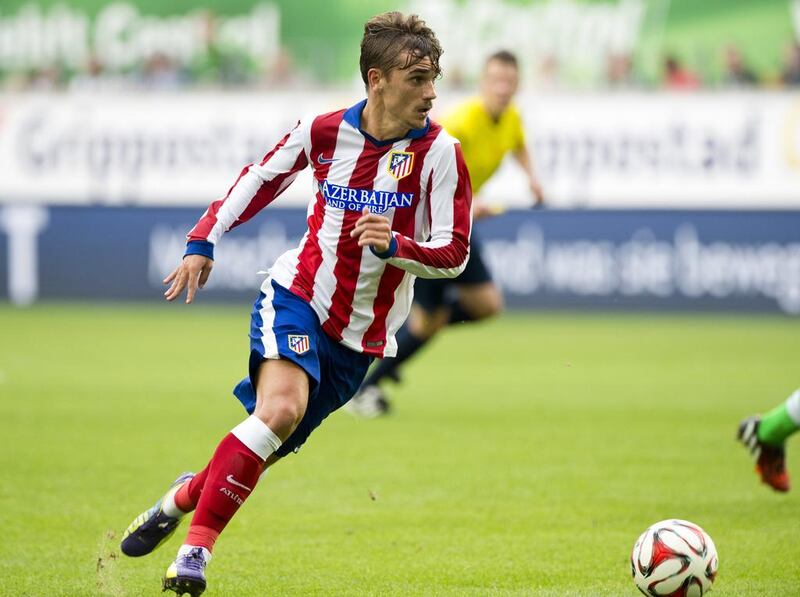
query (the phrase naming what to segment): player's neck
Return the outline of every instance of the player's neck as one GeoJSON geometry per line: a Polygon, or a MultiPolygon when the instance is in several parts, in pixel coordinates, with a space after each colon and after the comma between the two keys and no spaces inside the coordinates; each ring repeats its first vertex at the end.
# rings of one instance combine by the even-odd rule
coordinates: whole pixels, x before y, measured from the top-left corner
{"type": "Polygon", "coordinates": [[[484,109],[489,116],[492,121],[497,122],[499,121],[505,111],[505,108],[494,106],[487,100],[482,97],[482,101],[484,109]]]}
{"type": "Polygon", "coordinates": [[[369,98],[362,112],[361,119],[361,129],[376,140],[381,141],[403,138],[408,132],[408,128],[390,115],[385,109],[382,103],[378,100],[374,98],[369,98]]]}

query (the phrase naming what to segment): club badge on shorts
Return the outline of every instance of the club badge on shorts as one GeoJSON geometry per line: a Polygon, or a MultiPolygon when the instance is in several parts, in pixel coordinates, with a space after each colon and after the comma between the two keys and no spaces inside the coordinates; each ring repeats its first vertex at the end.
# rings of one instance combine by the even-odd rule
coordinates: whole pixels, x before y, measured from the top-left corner
{"type": "Polygon", "coordinates": [[[288,344],[290,349],[297,354],[301,355],[307,352],[310,348],[310,343],[308,335],[288,335],[288,344]]]}
{"type": "Polygon", "coordinates": [[[414,161],[414,152],[398,151],[391,151],[389,156],[388,169],[391,175],[398,180],[408,176],[412,172],[414,161]]]}

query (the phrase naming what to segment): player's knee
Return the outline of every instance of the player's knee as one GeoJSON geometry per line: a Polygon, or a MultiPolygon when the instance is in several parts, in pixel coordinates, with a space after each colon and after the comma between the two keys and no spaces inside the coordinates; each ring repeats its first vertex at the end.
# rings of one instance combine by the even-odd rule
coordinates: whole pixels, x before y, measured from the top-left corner
{"type": "Polygon", "coordinates": [[[492,292],[485,295],[480,302],[472,306],[471,315],[477,320],[490,318],[498,315],[504,310],[504,304],[502,296],[499,292],[492,292]]]}
{"type": "Polygon", "coordinates": [[[504,309],[504,303],[502,295],[496,291],[487,303],[487,313],[486,317],[491,317],[499,315],[504,309]]]}
{"type": "Polygon", "coordinates": [[[254,414],[260,419],[278,436],[284,441],[297,426],[304,415],[305,409],[304,403],[300,396],[292,392],[276,392],[260,400],[254,414]]]}
{"type": "Polygon", "coordinates": [[[417,338],[423,339],[427,340],[435,334],[447,323],[448,317],[446,310],[442,309],[432,312],[425,311],[421,309],[417,309],[413,312],[413,316],[409,320],[409,328],[412,334],[417,338]]]}
{"type": "Polygon", "coordinates": [[[438,320],[432,317],[427,317],[415,326],[411,330],[415,337],[422,339],[428,339],[438,332],[443,326],[438,320]]]}

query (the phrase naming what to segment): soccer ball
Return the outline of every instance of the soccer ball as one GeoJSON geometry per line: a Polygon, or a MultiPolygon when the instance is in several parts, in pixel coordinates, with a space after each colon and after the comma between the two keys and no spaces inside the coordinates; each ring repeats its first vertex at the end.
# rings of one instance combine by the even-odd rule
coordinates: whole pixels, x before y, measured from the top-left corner
{"type": "Polygon", "coordinates": [[[668,596],[673,597],[700,597],[710,591],[718,569],[718,559],[715,545],[707,533],[696,524],[682,520],[672,519],[659,522],[649,527],[635,542],[631,556],[631,565],[633,578],[636,585],[643,594],[652,597],[668,596]]]}

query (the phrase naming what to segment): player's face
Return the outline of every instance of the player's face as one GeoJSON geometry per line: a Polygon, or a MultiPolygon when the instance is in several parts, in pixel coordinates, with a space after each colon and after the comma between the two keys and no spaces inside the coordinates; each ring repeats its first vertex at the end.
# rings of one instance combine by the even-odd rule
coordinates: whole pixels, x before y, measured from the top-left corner
{"type": "Polygon", "coordinates": [[[406,69],[393,69],[387,78],[383,94],[384,105],[387,112],[397,121],[409,129],[415,129],[425,127],[426,119],[436,97],[434,82],[436,78],[436,73],[429,58],[425,57],[418,63],[406,69]]]}
{"type": "Polygon", "coordinates": [[[485,103],[490,112],[496,116],[501,114],[510,104],[518,88],[519,80],[518,69],[514,66],[498,60],[490,60],[485,67],[481,82],[481,92],[485,103]]]}

